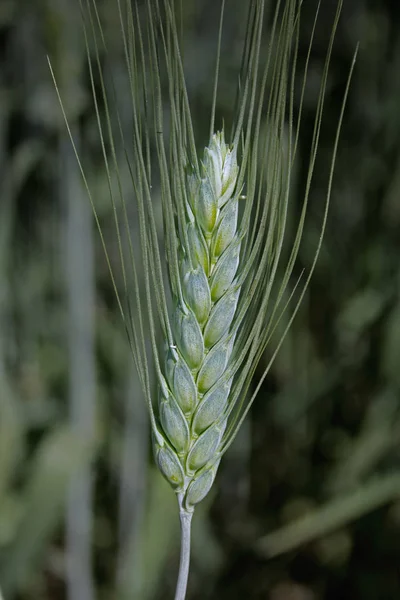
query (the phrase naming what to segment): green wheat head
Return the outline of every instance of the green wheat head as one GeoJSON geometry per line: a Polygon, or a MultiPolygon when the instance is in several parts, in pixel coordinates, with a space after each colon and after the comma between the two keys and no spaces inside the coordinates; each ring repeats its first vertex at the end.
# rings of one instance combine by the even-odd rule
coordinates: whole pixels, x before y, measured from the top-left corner
{"type": "Polygon", "coordinates": [[[295,78],[298,70],[298,46],[301,9],[300,0],[277,0],[266,48],[262,42],[266,19],[264,0],[249,0],[246,36],[238,78],[236,111],[229,136],[224,128],[215,132],[215,116],[224,10],[230,10],[229,1],[222,1],[208,145],[199,159],[183,70],[177,23],[179,19],[172,0],[147,0],[139,12],[138,3],[116,0],[132,105],[132,132],[123,131],[116,106],[115,90],[106,90],[101,63],[107,47],[96,0],[81,0],[92,90],[117,233],[123,284],[118,287],[104,241],[93,197],[81,163],[78,159],[100,232],[118,302],[150,415],[155,460],[160,470],[176,492],[182,514],[190,514],[211,488],[221,459],[235,437],[295,315],[315,267],[326,222],[334,166],[344,102],[333,147],[320,239],[310,269],[298,280],[287,302],[287,290],[295,265],[302,236],[317,153],[331,52],[342,4],[340,0],[330,35],[314,122],[302,211],[283,265],[288,208],[299,135],[309,59],[317,18],[311,35],[309,51],[301,70],[303,76],[296,119],[294,115],[295,78]],[[137,254],[132,243],[118,148],[122,151],[129,172],[138,215],[141,252],[137,254]],[[270,351],[271,359],[252,395],[249,391],[254,372],[284,313],[292,305],[291,314],[286,329],[270,351]],[[156,175],[160,182],[164,234],[161,240],[156,225],[153,183],[156,175]],[[129,249],[125,253],[121,231],[128,233],[129,249]],[[157,159],[155,172],[150,154],[155,148],[157,159]],[[158,398],[154,397],[154,374],[158,383],[158,398]],[[166,77],[168,93],[162,92],[166,77]],[[167,120],[169,136],[164,133],[167,120]],[[164,285],[166,273],[170,286],[164,285]]]}

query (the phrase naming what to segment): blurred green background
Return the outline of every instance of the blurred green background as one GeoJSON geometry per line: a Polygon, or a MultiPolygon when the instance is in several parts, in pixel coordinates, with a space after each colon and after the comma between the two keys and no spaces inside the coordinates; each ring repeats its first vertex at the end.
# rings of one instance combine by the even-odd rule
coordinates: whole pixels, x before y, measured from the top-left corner
{"type": "MultiPolygon", "coordinates": [[[[111,258],[117,262],[117,243],[92,101],[78,3],[74,0],[0,0],[0,584],[5,600],[172,599],[179,558],[178,516],[174,494],[153,467],[146,412],[91,211],[65,129],[46,60],[50,55],[94,195],[111,258]]],[[[400,598],[400,9],[396,0],[345,0],[332,62],[319,155],[299,268],[310,266],[319,233],[333,137],[355,44],[360,41],[360,51],[344,120],[327,229],[318,266],[298,316],[240,434],[221,465],[214,488],[195,513],[192,565],[187,599],[352,600],[394,600],[400,598]]],[[[216,0],[183,0],[184,56],[188,88],[200,149],[207,137],[219,9],[216,0]]],[[[323,0],[310,66],[298,160],[299,194],[294,194],[290,218],[298,216],[319,83],[336,0],[323,0]]],[[[216,125],[230,120],[243,40],[247,1],[227,0],[216,125]]],[[[114,0],[99,2],[111,54],[103,59],[106,81],[113,75],[123,126],[129,131],[131,117],[114,0]]],[[[316,3],[304,3],[299,63],[305,59],[316,3]]],[[[269,358],[267,353],[258,371],[259,377],[269,358]]],[[[132,232],[135,239],[135,216],[132,212],[132,232]]]]}

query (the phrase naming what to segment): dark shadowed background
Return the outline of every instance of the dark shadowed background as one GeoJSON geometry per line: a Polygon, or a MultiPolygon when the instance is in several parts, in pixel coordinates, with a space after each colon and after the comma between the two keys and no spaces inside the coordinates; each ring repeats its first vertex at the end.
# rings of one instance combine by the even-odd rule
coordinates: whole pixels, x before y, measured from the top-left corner
{"type": "MultiPolygon", "coordinates": [[[[91,94],[84,41],[77,0],[0,0],[0,587],[6,600],[172,599],[179,558],[178,515],[174,494],[153,466],[145,407],[115,300],[100,240],[65,129],[46,59],[49,54],[90,182],[111,257],[117,259],[117,243],[91,94]]],[[[238,438],[222,462],[214,488],[195,513],[188,599],[349,600],[395,600],[400,598],[400,7],[396,0],[345,0],[332,60],[318,160],[297,272],[310,266],[319,235],[333,138],[352,56],[359,40],[360,49],[343,124],[328,224],[318,265],[298,316],[238,438]]],[[[207,140],[220,3],[215,0],[184,0],[182,24],[186,78],[200,152],[207,140]]],[[[246,0],[227,0],[216,125],[231,121],[247,8],[246,0]]],[[[323,0],[310,64],[297,166],[298,189],[303,187],[318,91],[336,0],[323,0]]],[[[113,76],[123,126],[130,130],[130,108],[115,0],[101,0],[99,4],[111,53],[103,59],[106,80],[113,76]]],[[[304,2],[299,54],[300,69],[306,55],[316,2],[304,2]]],[[[298,216],[302,195],[294,193],[289,218],[298,216]]],[[[258,370],[259,377],[269,358],[268,351],[258,370]]],[[[135,239],[135,213],[132,209],[132,232],[135,239]]],[[[264,53],[269,50],[266,30],[264,53]]]]}

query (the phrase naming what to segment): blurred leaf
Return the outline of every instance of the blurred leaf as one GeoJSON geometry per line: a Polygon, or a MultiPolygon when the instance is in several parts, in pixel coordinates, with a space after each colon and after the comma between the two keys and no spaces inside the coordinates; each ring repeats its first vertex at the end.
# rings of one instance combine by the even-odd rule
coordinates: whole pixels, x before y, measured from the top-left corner
{"type": "Polygon", "coordinates": [[[344,308],[338,316],[337,325],[339,334],[346,346],[350,346],[354,343],[367,327],[374,323],[381,313],[385,305],[387,299],[385,294],[378,290],[367,288],[359,292],[348,301],[344,308]]]}
{"type": "Polygon", "coordinates": [[[11,23],[14,16],[15,10],[15,4],[16,6],[15,0],[2,0],[0,4],[0,26],[3,27],[11,23]]]}
{"type": "Polygon", "coordinates": [[[81,468],[89,463],[94,454],[95,446],[87,439],[81,439],[64,426],[59,426],[43,440],[35,457],[31,474],[24,493],[25,497],[25,510],[11,547],[3,549],[0,564],[0,578],[4,592],[7,596],[22,588],[29,582],[29,578],[38,568],[50,539],[63,516],[64,505],[69,481],[81,468]]]}
{"type": "Polygon", "coordinates": [[[137,550],[136,539],[132,540],[134,544],[129,553],[129,548],[125,560],[125,566],[118,595],[118,600],[150,600],[154,595],[158,587],[168,558],[176,549],[176,566],[179,562],[179,516],[177,500],[169,485],[160,475],[156,469],[152,468],[149,472],[149,484],[147,512],[142,531],[142,541],[139,554],[137,550]]]}
{"type": "Polygon", "coordinates": [[[399,366],[400,346],[400,304],[391,313],[385,325],[385,331],[383,345],[382,368],[384,373],[389,380],[394,382],[399,389],[400,387],[400,370],[399,366]]]}
{"type": "Polygon", "coordinates": [[[1,510],[3,495],[7,494],[7,489],[16,473],[17,465],[22,453],[21,452],[23,444],[21,422],[20,416],[18,412],[15,398],[0,368],[0,512],[1,510]]]}
{"type": "Polygon", "coordinates": [[[260,556],[271,557],[293,549],[303,544],[308,543],[319,537],[326,535],[371,511],[400,497],[400,474],[395,473],[389,475],[378,477],[360,487],[353,493],[333,500],[329,502],[305,516],[259,539],[256,545],[257,552],[260,556]]]}
{"type": "Polygon", "coordinates": [[[4,494],[0,501],[0,553],[2,548],[11,543],[15,535],[25,508],[23,498],[19,494],[9,492],[7,495],[4,494]]]}

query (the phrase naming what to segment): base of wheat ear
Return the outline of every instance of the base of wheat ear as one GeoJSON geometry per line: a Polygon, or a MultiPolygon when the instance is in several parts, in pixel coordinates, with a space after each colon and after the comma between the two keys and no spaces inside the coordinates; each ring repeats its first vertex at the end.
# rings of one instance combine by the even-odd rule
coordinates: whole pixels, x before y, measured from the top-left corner
{"type": "Polygon", "coordinates": [[[234,349],[235,337],[232,327],[241,287],[235,279],[240,257],[240,238],[238,230],[238,212],[239,192],[236,188],[238,172],[236,148],[227,146],[223,132],[214,135],[209,146],[205,150],[200,177],[192,174],[187,177],[188,218],[185,234],[180,241],[181,269],[180,273],[182,296],[176,299],[172,321],[175,343],[166,349],[164,376],[161,381],[158,407],[160,436],[153,437],[156,462],[164,476],[174,488],[179,498],[182,509],[189,511],[206,496],[213,483],[220,460],[219,449],[227,423],[227,412],[232,381],[224,377],[234,349]]]}

